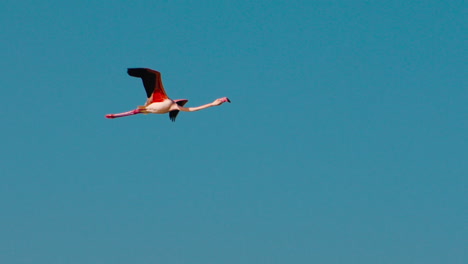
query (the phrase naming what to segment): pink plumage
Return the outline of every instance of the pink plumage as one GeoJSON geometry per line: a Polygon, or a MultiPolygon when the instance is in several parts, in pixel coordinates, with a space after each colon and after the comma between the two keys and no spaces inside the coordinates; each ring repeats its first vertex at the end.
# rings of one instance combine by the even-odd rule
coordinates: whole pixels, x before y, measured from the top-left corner
{"type": "Polygon", "coordinates": [[[113,114],[108,114],[104,117],[111,119],[143,113],[147,114],[149,113],[162,114],[169,113],[170,120],[175,121],[179,111],[190,112],[197,111],[211,107],[220,105],[226,102],[232,102],[226,97],[224,97],[217,99],[211,103],[196,107],[183,107],[189,101],[186,99],[181,99],[173,100],[168,97],[164,89],[160,72],[146,68],[129,68],[127,72],[130,76],[141,78],[147,95],[147,102],[142,106],[140,106],[136,109],[121,113],[113,114]]]}

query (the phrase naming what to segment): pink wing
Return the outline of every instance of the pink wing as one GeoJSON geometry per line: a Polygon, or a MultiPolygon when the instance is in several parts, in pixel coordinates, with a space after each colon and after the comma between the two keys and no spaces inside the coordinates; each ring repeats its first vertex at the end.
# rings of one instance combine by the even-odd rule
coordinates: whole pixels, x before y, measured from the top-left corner
{"type": "Polygon", "coordinates": [[[145,89],[147,94],[147,98],[150,98],[150,103],[157,102],[161,102],[168,98],[163,86],[162,82],[161,73],[157,71],[151,69],[145,68],[129,68],[127,72],[130,76],[137,77],[141,78],[145,89]]]}

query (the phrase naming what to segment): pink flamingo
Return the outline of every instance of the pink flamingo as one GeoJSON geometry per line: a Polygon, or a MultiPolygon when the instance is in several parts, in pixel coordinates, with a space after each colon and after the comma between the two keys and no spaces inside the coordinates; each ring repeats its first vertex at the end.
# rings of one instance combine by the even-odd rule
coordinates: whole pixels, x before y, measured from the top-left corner
{"type": "Polygon", "coordinates": [[[144,106],[138,106],[138,108],[130,111],[114,114],[107,114],[105,118],[115,118],[133,115],[142,113],[146,114],[150,113],[161,114],[169,113],[170,119],[174,122],[179,112],[179,111],[190,112],[197,111],[211,107],[220,105],[226,102],[232,102],[226,97],[217,99],[211,103],[196,107],[183,107],[189,101],[186,99],[173,100],[168,97],[164,89],[160,72],[146,68],[129,68],[127,72],[130,76],[141,78],[148,98],[144,106]]]}

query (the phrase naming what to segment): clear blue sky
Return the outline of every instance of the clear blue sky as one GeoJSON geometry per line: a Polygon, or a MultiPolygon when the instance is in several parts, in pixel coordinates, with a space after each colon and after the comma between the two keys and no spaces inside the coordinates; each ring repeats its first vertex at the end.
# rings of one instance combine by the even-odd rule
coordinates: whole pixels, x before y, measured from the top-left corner
{"type": "Polygon", "coordinates": [[[194,263],[279,263],[386,263],[467,264],[467,200],[468,150],[467,5],[465,0],[437,1],[293,1],[260,0],[256,1],[31,1],[4,0],[0,5],[1,124],[0,173],[0,262],[9,264],[194,263]],[[105,114],[130,110],[146,101],[141,81],[125,74],[128,67],[147,67],[162,71],[165,88],[171,98],[189,98],[188,106],[201,105],[226,95],[233,103],[195,113],[181,113],[174,124],[166,115],[141,115],[112,120],[104,119],[105,114]]]}

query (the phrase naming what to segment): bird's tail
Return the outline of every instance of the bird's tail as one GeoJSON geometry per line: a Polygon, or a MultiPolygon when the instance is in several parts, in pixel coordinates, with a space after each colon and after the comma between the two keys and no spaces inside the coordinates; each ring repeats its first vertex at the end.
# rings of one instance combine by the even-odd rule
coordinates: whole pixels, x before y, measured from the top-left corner
{"type": "Polygon", "coordinates": [[[138,114],[142,112],[140,109],[135,109],[133,110],[121,113],[113,114],[107,114],[105,117],[110,119],[122,117],[138,114]]]}

